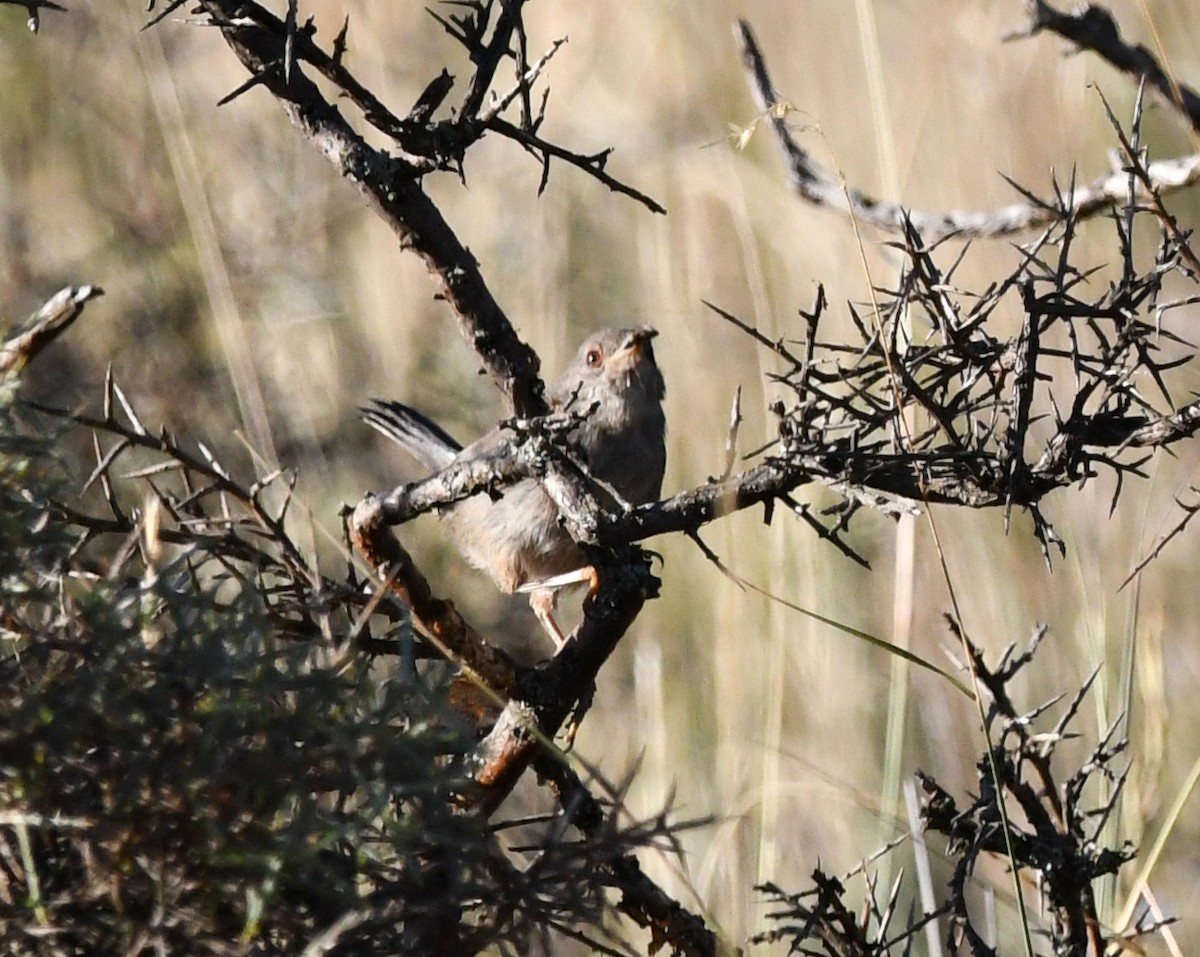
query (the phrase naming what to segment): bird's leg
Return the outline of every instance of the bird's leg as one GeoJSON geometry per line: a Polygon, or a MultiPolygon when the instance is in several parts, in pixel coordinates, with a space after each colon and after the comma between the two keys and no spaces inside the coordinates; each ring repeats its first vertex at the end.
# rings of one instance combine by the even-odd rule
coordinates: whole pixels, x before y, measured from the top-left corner
{"type": "MultiPolygon", "coordinates": [[[[557,589],[571,585],[586,582],[588,586],[587,598],[595,597],[599,584],[599,577],[594,566],[588,565],[570,572],[522,585],[516,590],[529,593],[531,606],[540,623],[555,643],[556,651],[561,651],[566,641],[553,617],[557,599],[557,589]]],[[[591,705],[595,689],[594,683],[575,705],[565,732],[564,751],[571,751],[582,720],[591,705]]]]}
{"type": "Polygon", "coordinates": [[[543,588],[540,583],[531,583],[536,587],[530,588],[523,586],[520,590],[529,592],[529,602],[535,616],[555,645],[556,651],[562,648],[566,640],[553,616],[557,601],[557,592],[552,588],[543,588]]]}
{"type": "Polygon", "coordinates": [[[561,650],[566,640],[553,617],[553,613],[556,607],[558,589],[572,585],[586,582],[588,586],[588,597],[593,597],[598,587],[598,576],[595,568],[590,565],[548,578],[526,582],[516,589],[517,593],[529,594],[530,605],[539,622],[555,644],[556,650],[561,650]]]}

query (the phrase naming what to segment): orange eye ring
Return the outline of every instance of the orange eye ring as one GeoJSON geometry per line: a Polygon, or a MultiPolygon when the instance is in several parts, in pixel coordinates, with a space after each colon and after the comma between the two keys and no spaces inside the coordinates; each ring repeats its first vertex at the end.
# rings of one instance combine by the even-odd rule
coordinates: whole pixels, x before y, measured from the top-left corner
{"type": "Polygon", "coordinates": [[[602,351],[598,348],[591,348],[588,352],[585,359],[587,366],[593,368],[601,364],[603,357],[602,351]]]}

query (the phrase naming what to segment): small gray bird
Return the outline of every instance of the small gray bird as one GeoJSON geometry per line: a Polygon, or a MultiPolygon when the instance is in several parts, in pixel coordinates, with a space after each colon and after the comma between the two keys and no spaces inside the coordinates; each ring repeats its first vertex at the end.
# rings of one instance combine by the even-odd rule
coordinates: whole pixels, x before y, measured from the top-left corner
{"type": "MultiPolygon", "coordinates": [[[[572,435],[587,471],[633,505],[658,499],[665,467],[664,383],[650,344],[657,331],[645,327],[601,330],[584,341],[567,371],[549,387],[547,397],[552,411],[578,411],[587,417],[572,435]]],[[[565,640],[553,617],[558,586],[590,577],[583,553],[560,524],[557,507],[539,482],[528,478],[505,489],[497,501],[481,494],[453,505],[442,515],[443,525],[462,554],[474,566],[489,573],[504,593],[529,592],[531,606],[542,625],[558,646],[565,640]]],[[[374,399],[360,410],[365,421],[402,447],[433,472],[493,449],[513,433],[497,427],[466,448],[421,413],[401,404],[374,399]]]]}

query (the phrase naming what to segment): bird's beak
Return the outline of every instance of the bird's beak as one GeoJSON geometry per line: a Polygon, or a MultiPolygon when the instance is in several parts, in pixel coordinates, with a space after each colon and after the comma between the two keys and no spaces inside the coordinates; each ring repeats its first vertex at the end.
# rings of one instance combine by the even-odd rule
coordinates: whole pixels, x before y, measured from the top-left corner
{"type": "Polygon", "coordinates": [[[658,335],[658,331],[651,327],[647,326],[633,331],[619,351],[611,357],[619,365],[627,365],[631,367],[650,353],[649,342],[658,335]]]}

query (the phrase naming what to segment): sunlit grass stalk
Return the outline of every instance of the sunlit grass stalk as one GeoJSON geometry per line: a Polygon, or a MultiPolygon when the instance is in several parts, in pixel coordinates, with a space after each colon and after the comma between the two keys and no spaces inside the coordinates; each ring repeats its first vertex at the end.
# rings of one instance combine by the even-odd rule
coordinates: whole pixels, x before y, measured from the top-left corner
{"type": "MultiPolygon", "coordinates": [[[[883,59],[874,7],[868,0],[856,0],[855,6],[859,40],[864,63],[882,189],[887,196],[898,196],[901,192],[891,108],[888,102],[883,59]]],[[[881,846],[889,839],[898,815],[907,726],[909,666],[903,658],[892,656],[890,667],[880,794],[880,812],[876,843],[881,846]]],[[[913,621],[914,575],[916,558],[915,517],[903,515],[897,523],[894,535],[891,642],[901,648],[909,648],[913,621]]],[[[891,857],[885,857],[880,863],[880,882],[882,886],[890,885],[891,857]]],[[[912,342],[911,329],[905,329],[905,342],[912,342]]],[[[912,431],[911,421],[905,431],[912,431]]]]}
{"type": "MultiPolygon", "coordinates": [[[[1010,825],[994,749],[986,717],[986,708],[970,654],[964,656],[971,668],[972,685],[975,690],[974,698],[982,732],[986,740],[989,771],[998,795],[996,805],[1000,816],[1008,859],[1015,862],[1010,825]]],[[[969,632],[961,611],[948,562],[929,503],[925,502],[925,513],[955,619],[959,626],[965,643],[969,632]]],[[[880,342],[886,341],[882,333],[880,311],[875,296],[876,285],[872,279],[859,224],[856,218],[850,217],[861,259],[861,263],[872,297],[871,317],[880,334],[880,342]]],[[[1031,929],[1025,907],[1019,868],[1010,868],[1025,953],[1031,957],[1033,953],[1031,929]]],[[[839,172],[839,178],[849,206],[849,197],[845,179],[839,172]]],[[[909,422],[903,415],[900,421],[907,434],[909,422]]],[[[897,409],[901,407],[900,394],[897,387],[896,396],[897,409]]]]}

